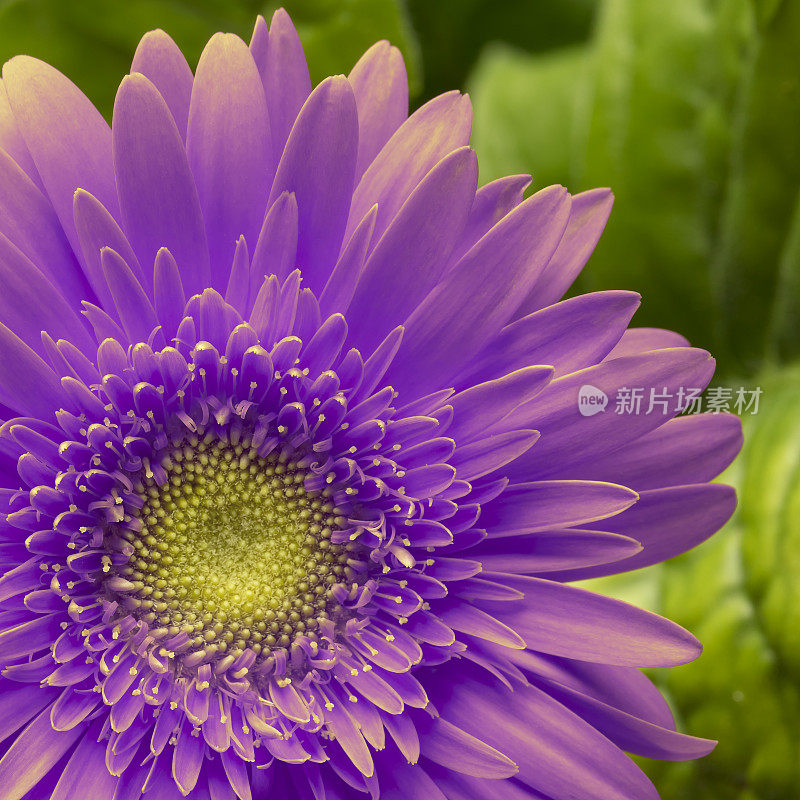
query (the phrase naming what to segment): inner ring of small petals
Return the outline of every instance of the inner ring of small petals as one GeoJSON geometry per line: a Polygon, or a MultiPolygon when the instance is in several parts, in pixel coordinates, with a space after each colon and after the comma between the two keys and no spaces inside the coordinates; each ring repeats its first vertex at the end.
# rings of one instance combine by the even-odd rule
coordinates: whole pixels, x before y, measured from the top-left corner
{"type": "Polygon", "coordinates": [[[305,490],[306,471],[281,452],[262,457],[255,449],[216,440],[210,435],[200,439],[194,437],[166,452],[161,478],[139,476],[133,487],[142,504],[128,525],[119,529],[115,547],[129,559],[106,572],[106,586],[124,611],[146,622],[154,639],[188,638],[185,654],[191,658],[238,657],[247,647],[257,655],[266,655],[274,648],[288,648],[300,633],[315,641],[319,624],[329,617],[332,602],[331,587],[347,578],[348,547],[331,543],[331,535],[344,521],[324,494],[305,490]]]}

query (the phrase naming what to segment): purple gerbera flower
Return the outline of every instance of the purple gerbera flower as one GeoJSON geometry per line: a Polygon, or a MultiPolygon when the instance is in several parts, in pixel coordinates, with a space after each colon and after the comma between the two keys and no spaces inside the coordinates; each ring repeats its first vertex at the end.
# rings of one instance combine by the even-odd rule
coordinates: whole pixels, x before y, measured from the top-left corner
{"type": "Polygon", "coordinates": [[[375,44],[347,76],[330,77],[312,89],[300,43],[285,11],[276,12],[270,28],[259,18],[249,47],[233,34],[212,37],[194,75],[173,41],[160,30],[145,36],[119,89],[111,129],[71,81],[40,61],[21,56],[4,65],[0,96],[0,524],[0,799],[7,800],[263,799],[372,800],[638,800],[658,795],[624,751],[667,760],[701,757],[714,743],[678,734],[666,703],[638,668],[683,664],[701,651],[692,635],[658,616],[569,585],[574,580],[640,568],[689,549],[717,531],[735,507],[732,489],[708,482],[730,462],[741,444],[738,420],[726,414],[677,417],[660,406],[632,414],[578,412],[581,387],[596,399],[633,387],[662,396],[707,385],[714,361],[672,332],[626,329],[640,298],[631,292],[600,292],[557,302],[588,258],[610,212],[611,194],[603,189],[572,196],[556,185],[522,200],[528,176],[508,177],[478,188],[468,99],[456,92],[438,96],[407,118],[407,84],[400,52],[386,43],[375,44]]]}

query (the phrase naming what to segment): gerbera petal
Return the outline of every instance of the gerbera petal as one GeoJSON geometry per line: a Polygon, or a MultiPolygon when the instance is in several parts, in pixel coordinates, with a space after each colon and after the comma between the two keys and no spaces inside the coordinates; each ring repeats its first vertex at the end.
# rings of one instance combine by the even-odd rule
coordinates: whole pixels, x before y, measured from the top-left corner
{"type": "Polygon", "coordinates": [[[518,306],[520,299],[550,258],[560,240],[569,215],[570,199],[564,187],[550,187],[532,196],[504,218],[470,250],[418,306],[405,323],[406,332],[398,359],[387,378],[398,389],[419,395],[448,383],[488,340],[495,336],[507,322],[518,306]],[[486,275],[492,275],[492,281],[486,281],[486,275]]]}
{"type": "Polygon", "coordinates": [[[627,487],[610,483],[586,481],[540,481],[511,485],[497,498],[482,506],[480,525],[488,530],[490,536],[511,536],[559,527],[577,526],[617,515],[637,502],[638,495],[627,487]]]}
{"type": "Polygon", "coordinates": [[[401,52],[384,40],[378,42],[368,49],[355,65],[348,76],[353,89],[357,104],[359,121],[359,145],[356,172],[356,180],[360,179],[366,169],[395,131],[405,120],[408,114],[408,85],[405,66],[401,52]]]}
{"type": "Polygon", "coordinates": [[[478,166],[474,151],[465,147],[451,153],[436,165],[412,192],[371,252],[358,279],[356,290],[348,309],[351,320],[351,341],[364,352],[369,352],[387,332],[405,319],[436,284],[444,270],[447,258],[463,228],[477,188],[478,166]],[[448,203],[437,203],[435,199],[447,195],[448,203]]]}
{"type": "Polygon", "coordinates": [[[120,255],[110,248],[105,247],[101,252],[101,265],[120,320],[127,336],[131,342],[147,342],[158,323],[155,311],[141,286],[132,272],[120,255]]]}
{"type": "Polygon", "coordinates": [[[485,570],[525,574],[532,574],[605,564],[630,557],[642,551],[642,545],[631,537],[591,530],[564,529],[519,535],[506,539],[490,539],[470,549],[469,556],[481,561],[485,570]]]}
{"type": "Polygon", "coordinates": [[[532,183],[530,175],[513,175],[497,179],[481,187],[477,192],[463,232],[450,257],[450,266],[454,264],[496,224],[507,214],[522,202],[524,190],[532,183]]]}
{"type": "Polygon", "coordinates": [[[475,359],[466,365],[458,380],[462,384],[490,379],[531,364],[546,363],[553,364],[556,378],[596,364],[608,354],[624,334],[627,325],[640,303],[640,296],[634,292],[606,291],[577,296],[553,305],[510,323],[493,338],[475,359]]]}
{"type": "Polygon", "coordinates": [[[721,484],[696,484],[687,486],[678,486],[641,492],[638,504],[614,519],[604,522],[603,527],[639,540],[643,547],[641,552],[625,560],[616,563],[557,573],[549,576],[561,580],[575,580],[628,571],[664,561],[699,545],[726,523],[736,508],[736,494],[731,487],[721,484]]]}
{"type": "Polygon", "coordinates": [[[450,462],[456,469],[460,480],[474,481],[499,469],[525,452],[535,444],[540,435],[538,431],[521,430],[506,432],[482,438],[458,447],[450,462]]]}
{"type": "Polygon", "coordinates": [[[0,294],[0,321],[10,327],[29,347],[42,354],[41,331],[48,331],[55,339],[64,338],[71,341],[85,353],[94,353],[95,346],[82,321],[68,305],[63,296],[41,271],[15,246],[0,232],[0,282],[3,288],[0,294]]]}
{"type": "Polygon", "coordinates": [[[54,731],[50,724],[49,709],[46,708],[35,717],[15,740],[0,759],[0,780],[6,800],[19,800],[42,779],[84,732],[87,723],[79,725],[66,732],[54,731]]]}
{"type": "Polygon", "coordinates": [[[6,153],[0,150],[0,183],[4,188],[0,196],[0,235],[4,235],[30,259],[52,284],[58,287],[67,302],[75,308],[80,301],[92,295],[85,277],[64,233],[60,222],[47,198],[34,183],[6,153]]]}
{"type": "Polygon", "coordinates": [[[119,212],[115,187],[111,147],[111,133],[106,122],[85,95],[65,76],[44,62],[28,56],[16,56],[3,66],[3,79],[15,118],[48,195],[75,252],[80,252],[73,219],[73,195],[76,189],[82,188],[95,195],[116,218],[119,212]]]}
{"type": "Polygon", "coordinates": [[[75,192],[73,212],[78,238],[80,243],[84,266],[88,280],[106,312],[114,313],[115,308],[102,270],[100,254],[103,247],[110,247],[120,254],[142,285],[148,287],[152,286],[152,279],[150,275],[145,276],[129,242],[116,221],[102,204],[92,194],[80,189],[75,192]]]}
{"type": "Polygon", "coordinates": [[[658,800],[658,795],[643,773],[613,744],[586,722],[535,687],[523,687],[511,692],[472,670],[466,670],[457,680],[440,685],[436,701],[444,717],[503,751],[520,766],[516,779],[549,797],[568,797],[577,800],[658,800]]]}
{"type": "Polygon", "coordinates": [[[167,246],[178,264],[187,294],[196,293],[209,285],[210,275],[208,248],[198,196],[179,131],[165,102],[155,87],[146,77],[138,73],[123,78],[115,101],[113,126],[114,162],[124,228],[140,262],[147,267],[152,264],[159,249],[167,246]]]}
{"type": "Polygon", "coordinates": [[[741,448],[743,440],[741,419],[732,413],[688,414],[671,420],[655,430],[635,440],[612,454],[593,458],[583,464],[566,469],[556,476],[562,478],[582,477],[597,480],[609,480],[626,485],[638,492],[666,487],[708,482],[718,476],[733,460],[741,448]]]}
{"type": "Polygon", "coordinates": [[[55,373],[37,354],[4,325],[0,322],[0,402],[22,414],[28,413],[43,419],[50,419],[55,411],[61,407],[63,402],[60,383],[55,373]]]}
{"type": "Polygon", "coordinates": [[[26,174],[38,187],[42,189],[42,182],[26,144],[21,134],[13,114],[4,83],[0,79],[0,149],[7,153],[26,174]]]}
{"type": "Polygon", "coordinates": [[[480,601],[480,607],[519,633],[531,649],[558,656],[621,666],[660,667],[687,663],[699,655],[702,648],[696,638],[675,623],[626,603],[579,588],[539,578],[509,575],[504,576],[494,573],[493,579],[525,592],[525,600],[504,602],[480,601]]]}
{"type": "Polygon", "coordinates": [[[245,43],[237,35],[217,33],[211,38],[200,57],[191,96],[186,149],[204,217],[211,264],[211,286],[222,291],[226,288],[236,242],[240,235],[255,242],[266,208],[266,201],[274,174],[274,160],[266,101],[258,71],[245,43]]]}
{"type": "Polygon", "coordinates": [[[370,208],[377,203],[379,209],[375,236],[380,236],[416,186],[429,171],[447,154],[468,144],[472,117],[469,98],[457,92],[451,92],[432,99],[413,114],[402,124],[377,155],[360,180],[354,192],[345,238],[349,238],[355,228],[370,208]]]}
{"type": "Polygon", "coordinates": [[[29,721],[45,707],[50,705],[57,694],[57,690],[50,690],[35,684],[31,685],[19,684],[3,679],[0,683],[0,742],[4,741],[29,721]]]}
{"type": "Polygon", "coordinates": [[[350,204],[358,143],[358,120],[355,100],[350,84],[341,76],[327,79],[317,86],[303,106],[291,131],[277,169],[270,197],[271,204],[285,191],[293,192],[297,201],[299,219],[297,261],[310,288],[320,293],[340,251],[350,204]]]}
{"type": "Polygon", "coordinates": [[[621,357],[571,374],[551,382],[541,393],[509,414],[495,429],[509,429],[529,426],[541,431],[543,437],[537,446],[508,467],[509,476],[544,478],[577,462],[584,462],[618,448],[663,424],[678,413],[677,407],[670,407],[665,415],[657,406],[655,413],[648,414],[645,406],[640,413],[616,413],[618,409],[610,407],[594,416],[582,416],[578,408],[580,387],[589,386],[602,391],[613,400],[623,388],[637,388],[646,399],[652,391],[677,397],[680,389],[704,388],[713,374],[715,362],[707,352],[692,348],[674,348],[651,353],[621,357]]]}
{"type": "Polygon", "coordinates": [[[193,80],[192,71],[181,51],[169,35],[159,29],[146,33],[139,42],[132,61],[131,73],[141,73],[151,81],[165,101],[182,137],[186,137],[189,109],[193,80]]]}
{"type": "Polygon", "coordinates": [[[500,420],[515,408],[538,394],[551,380],[554,368],[547,366],[527,366],[494,379],[473,386],[447,399],[447,404],[453,407],[454,412],[453,421],[448,428],[447,435],[461,442],[468,442],[484,432],[488,423],[492,420],[500,420]]]}
{"type": "Polygon", "coordinates": [[[605,358],[612,359],[627,355],[632,355],[658,349],[682,347],[689,347],[690,343],[686,338],[676,332],[657,328],[631,328],[625,332],[616,346],[609,353],[605,358]]]}
{"type": "Polygon", "coordinates": [[[623,750],[645,757],[673,761],[684,761],[703,757],[712,751],[716,745],[715,741],[685,735],[640,719],[575,690],[558,684],[542,684],[541,688],[565,706],[579,715],[623,750]]]}
{"type": "Polygon", "coordinates": [[[521,315],[528,314],[552,304],[564,295],[588,260],[604,229],[613,205],[613,195],[609,189],[597,188],[574,196],[568,225],[563,238],[555,254],[517,311],[521,315]]]}
{"type": "Polygon", "coordinates": [[[250,45],[252,55],[259,70],[267,100],[272,138],[276,158],[280,156],[298,113],[311,92],[311,83],[305,57],[300,40],[288,13],[280,7],[273,14],[268,32],[263,16],[258,18],[250,45]]]}
{"type": "Polygon", "coordinates": [[[73,753],[49,800],[73,800],[83,794],[97,800],[112,800],[117,784],[117,778],[111,775],[105,765],[106,746],[104,742],[98,742],[97,739],[101,726],[95,722],[87,731],[73,753]]]}

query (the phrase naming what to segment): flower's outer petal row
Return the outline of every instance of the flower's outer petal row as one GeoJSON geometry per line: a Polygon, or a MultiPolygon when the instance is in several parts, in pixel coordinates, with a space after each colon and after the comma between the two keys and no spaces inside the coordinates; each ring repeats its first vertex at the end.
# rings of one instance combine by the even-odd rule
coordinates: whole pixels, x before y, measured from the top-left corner
{"type": "Polygon", "coordinates": [[[680,347],[688,347],[689,343],[687,339],[678,333],[668,330],[653,328],[629,328],[623,335],[615,347],[605,358],[614,359],[622,356],[637,354],[653,350],[680,347]]]}
{"type": "Polygon", "coordinates": [[[143,75],[136,73],[123,79],[115,101],[113,126],[114,164],[124,227],[128,237],[145,271],[150,269],[160,248],[167,246],[177,262],[187,294],[195,293],[210,285],[210,265],[205,229],[197,191],[179,131],[165,102],[153,84],[143,75]]]}
{"type": "Polygon", "coordinates": [[[81,300],[92,297],[92,291],[74,254],[49,199],[12,158],[0,149],[0,183],[4,188],[0,201],[0,233],[24,253],[61,292],[65,301],[73,308],[78,308],[81,300]]]}
{"type": "Polygon", "coordinates": [[[408,85],[406,71],[401,52],[384,40],[377,43],[364,53],[348,75],[356,100],[359,119],[359,146],[356,170],[356,182],[361,177],[368,166],[389,139],[408,116],[408,85]]]}
{"type": "Polygon", "coordinates": [[[182,52],[168,34],[161,30],[154,30],[145,34],[140,41],[134,54],[131,67],[131,73],[141,73],[150,80],[164,99],[171,113],[182,138],[186,137],[193,80],[193,74],[182,52]]]}
{"type": "Polygon", "coordinates": [[[96,196],[114,216],[118,217],[118,207],[112,162],[111,133],[109,126],[87,98],[69,79],[47,64],[29,56],[17,56],[3,66],[3,80],[15,119],[65,233],[76,253],[79,249],[72,211],[73,193],[80,187],[96,196]]]}
{"type": "Polygon", "coordinates": [[[268,30],[263,17],[258,17],[251,40],[250,49],[261,76],[270,116],[271,135],[276,161],[283,151],[291,129],[312,88],[305,57],[299,37],[285,9],[279,8],[274,13],[268,30]]]}
{"type": "Polygon", "coordinates": [[[192,90],[186,147],[188,159],[195,181],[205,224],[211,264],[211,286],[221,291],[226,288],[236,241],[242,235],[254,243],[266,209],[266,200],[275,173],[275,162],[266,100],[258,71],[245,43],[234,34],[216,34],[207,44],[200,58],[192,90]]]}

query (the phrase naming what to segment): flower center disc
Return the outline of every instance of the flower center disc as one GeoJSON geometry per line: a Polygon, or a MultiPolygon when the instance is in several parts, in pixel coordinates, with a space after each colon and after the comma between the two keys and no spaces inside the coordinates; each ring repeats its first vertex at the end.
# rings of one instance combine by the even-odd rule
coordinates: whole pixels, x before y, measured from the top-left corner
{"type": "Polygon", "coordinates": [[[174,448],[163,462],[167,480],[144,479],[135,487],[144,503],[136,515],[142,528],[126,537],[133,547],[133,555],[116,573],[136,587],[127,596],[151,629],[172,637],[184,631],[191,639],[191,651],[204,650],[208,655],[238,655],[246,646],[258,654],[289,645],[299,633],[316,639],[315,629],[328,615],[331,586],[347,577],[348,547],[331,543],[331,534],[344,521],[334,513],[334,505],[322,494],[307,491],[303,485],[308,472],[277,453],[262,458],[256,451],[218,441],[201,440],[174,448]]]}

